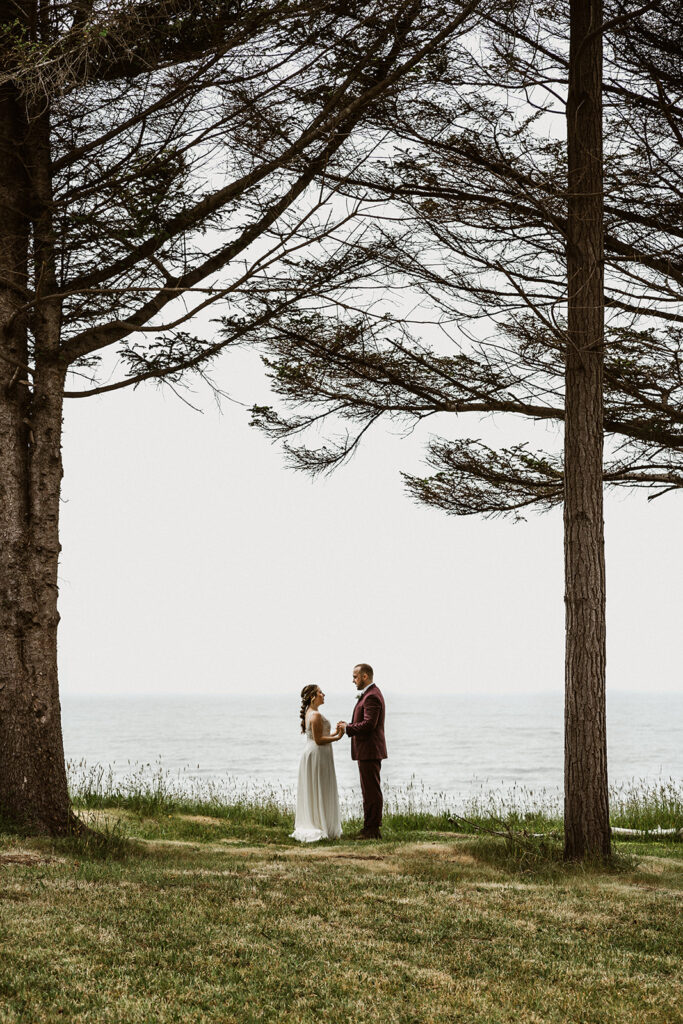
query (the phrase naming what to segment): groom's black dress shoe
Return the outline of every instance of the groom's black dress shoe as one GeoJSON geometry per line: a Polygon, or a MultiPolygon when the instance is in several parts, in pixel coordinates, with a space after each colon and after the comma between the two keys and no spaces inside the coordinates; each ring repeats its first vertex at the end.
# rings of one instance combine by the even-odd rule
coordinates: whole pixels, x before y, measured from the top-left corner
{"type": "Polygon", "coordinates": [[[354,840],[361,840],[380,839],[381,837],[380,831],[370,832],[363,830],[351,835],[350,838],[354,840]]]}

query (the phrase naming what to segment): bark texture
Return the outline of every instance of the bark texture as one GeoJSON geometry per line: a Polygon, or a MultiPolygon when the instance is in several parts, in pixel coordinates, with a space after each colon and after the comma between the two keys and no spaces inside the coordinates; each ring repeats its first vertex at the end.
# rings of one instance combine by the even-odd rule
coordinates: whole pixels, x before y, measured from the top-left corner
{"type": "MultiPolygon", "coordinates": [[[[43,271],[42,289],[52,287],[49,198],[43,191],[49,178],[49,149],[28,138],[33,131],[45,131],[45,123],[34,128],[23,101],[10,83],[0,86],[0,396],[0,714],[0,813],[39,832],[60,833],[73,825],[66,780],[57,679],[57,614],[58,518],[62,470],[61,443],[63,375],[54,358],[58,341],[58,314],[48,309],[33,326],[36,345],[34,374],[30,374],[25,303],[30,245],[43,271]]],[[[0,5],[4,20],[12,13],[0,5]]]]}
{"type": "Polygon", "coordinates": [[[588,856],[607,857],[610,853],[606,734],[605,675],[606,662],[604,529],[603,508],[603,397],[604,329],[602,136],[602,0],[570,0],[570,67],[567,117],[569,192],[567,254],[568,288],[568,338],[566,360],[565,496],[564,508],[566,636],[565,697],[565,858],[574,860],[588,856]]]}
{"type": "Polygon", "coordinates": [[[57,571],[59,548],[57,537],[61,470],[61,409],[62,375],[49,370],[36,372],[35,395],[30,416],[17,422],[16,410],[5,392],[0,407],[0,431],[3,517],[0,560],[0,801],[0,812],[38,832],[58,833],[74,826],[67,789],[57,677],[57,571]]]}

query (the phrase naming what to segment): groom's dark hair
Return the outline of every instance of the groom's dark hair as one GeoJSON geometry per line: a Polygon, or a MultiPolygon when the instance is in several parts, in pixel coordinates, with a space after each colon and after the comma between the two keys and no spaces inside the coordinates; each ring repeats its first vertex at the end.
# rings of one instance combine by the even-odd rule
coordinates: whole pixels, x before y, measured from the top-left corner
{"type": "Polygon", "coordinates": [[[365,673],[368,677],[372,680],[374,676],[373,668],[368,664],[364,663],[360,663],[356,666],[360,669],[361,674],[365,673]]]}

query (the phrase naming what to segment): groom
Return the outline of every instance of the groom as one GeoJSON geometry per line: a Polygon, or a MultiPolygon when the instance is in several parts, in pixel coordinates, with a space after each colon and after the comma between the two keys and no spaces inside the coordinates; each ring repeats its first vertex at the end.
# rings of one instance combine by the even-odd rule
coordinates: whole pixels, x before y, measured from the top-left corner
{"type": "Polygon", "coordinates": [[[359,692],[351,723],[342,722],[338,723],[351,739],[351,757],[358,762],[364,810],[364,828],[353,838],[364,839],[381,839],[380,827],[382,820],[383,798],[380,781],[381,763],[387,756],[384,732],[385,706],[383,696],[373,680],[373,670],[370,665],[363,663],[355,666],[353,673],[353,682],[359,692]]]}

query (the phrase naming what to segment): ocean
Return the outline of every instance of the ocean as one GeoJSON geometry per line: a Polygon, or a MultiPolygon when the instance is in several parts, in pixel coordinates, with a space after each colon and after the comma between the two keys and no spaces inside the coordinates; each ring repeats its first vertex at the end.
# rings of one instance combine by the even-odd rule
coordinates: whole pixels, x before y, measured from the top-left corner
{"type": "MultiPolygon", "coordinates": [[[[235,783],[244,791],[293,793],[303,738],[299,730],[298,694],[265,695],[242,693],[238,695],[62,697],[65,752],[73,773],[102,764],[117,778],[160,770],[179,782],[235,783]]],[[[484,791],[508,791],[515,788],[552,797],[562,792],[563,746],[563,711],[561,694],[503,695],[396,693],[385,687],[388,759],[383,765],[383,781],[388,790],[422,793],[426,804],[433,793],[454,805],[484,791]]],[[[642,779],[649,783],[683,778],[683,694],[615,693],[607,694],[609,782],[618,786],[642,779]]],[[[345,738],[333,746],[341,796],[352,800],[358,791],[358,772],[350,757],[349,741],[345,738]]],[[[354,692],[329,695],[322,710],[333,724],[352,715],[354,692]]]]}

